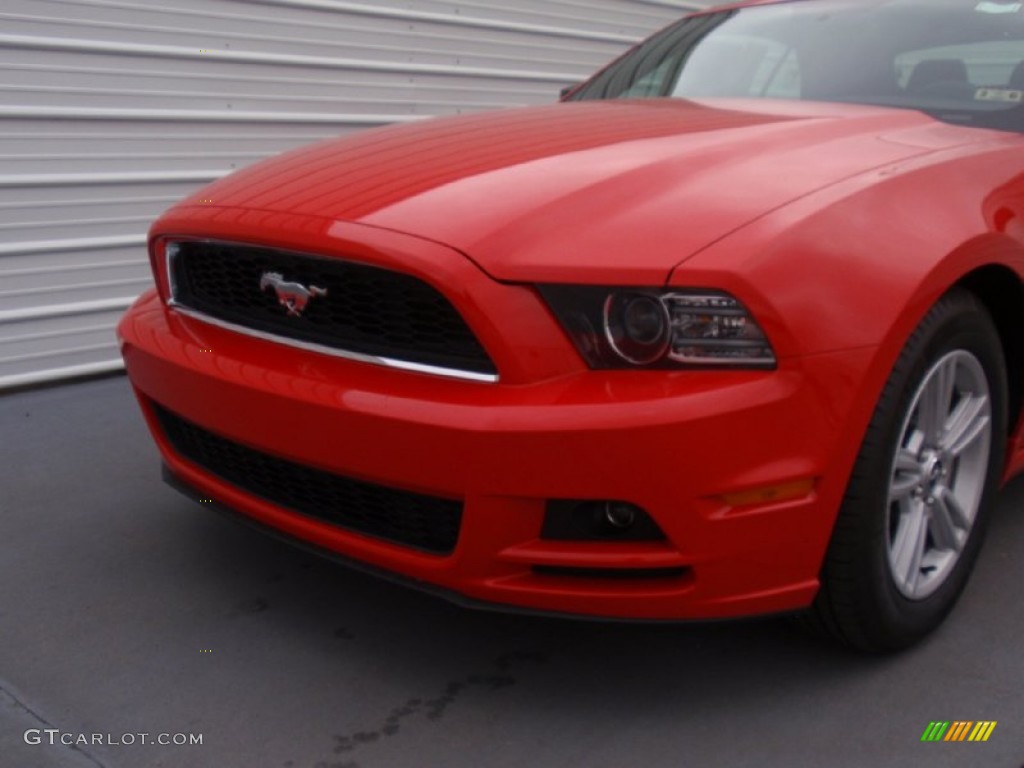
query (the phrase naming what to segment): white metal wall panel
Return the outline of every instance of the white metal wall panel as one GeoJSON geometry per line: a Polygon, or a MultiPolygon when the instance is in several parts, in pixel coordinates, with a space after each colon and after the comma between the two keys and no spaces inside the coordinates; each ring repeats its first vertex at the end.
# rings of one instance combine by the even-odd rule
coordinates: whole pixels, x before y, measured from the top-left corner
{"type": "Polygon", "coordinates": [[[144,234],[155,215],[200,185],[242,166],[303,143],[387,123],[460,112],[553,101],[561,86],[575,82],[640,38],[702,3],[663,0],[189,0],[0,0],[0,389],[119,368],[120,362],[112,330],[120,313],[150,282],[144,234]]]}

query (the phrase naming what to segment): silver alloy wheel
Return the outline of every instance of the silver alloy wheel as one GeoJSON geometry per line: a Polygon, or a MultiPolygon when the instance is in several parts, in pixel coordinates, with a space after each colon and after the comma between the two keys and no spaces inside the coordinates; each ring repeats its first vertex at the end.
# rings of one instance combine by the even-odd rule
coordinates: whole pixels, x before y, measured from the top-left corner
{"type": "Polygon", "coordinates": [[[988,471],[992,426],[990,392],[987,378],[978,358],[963,349],[944,355],[925,375],[912,400],[904,420],[890,472],[888,494],[887,539],[888,562],[893,581],[902,595],[911,600],[924,600],[941,587],[957,563],[976,518],[988,471]]]}

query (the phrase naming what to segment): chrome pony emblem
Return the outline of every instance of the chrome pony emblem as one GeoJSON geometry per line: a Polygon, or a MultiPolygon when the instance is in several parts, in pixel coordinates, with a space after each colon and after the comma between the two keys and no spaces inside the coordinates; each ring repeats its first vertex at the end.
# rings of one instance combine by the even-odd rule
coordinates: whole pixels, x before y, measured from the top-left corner
{"type": "Polygon", "coordinates": [[[318,297],[327,297],[327,289],[314,286],[305,286],[300,283],[286,281],[281,273],[271,272],[266,272],[261,275],[259,286],[261,291],[265,291],[269,288],[273,288],[279,304],[286,308],[289,316],[298,317],[302,315],[311,299],[318,297]]]}

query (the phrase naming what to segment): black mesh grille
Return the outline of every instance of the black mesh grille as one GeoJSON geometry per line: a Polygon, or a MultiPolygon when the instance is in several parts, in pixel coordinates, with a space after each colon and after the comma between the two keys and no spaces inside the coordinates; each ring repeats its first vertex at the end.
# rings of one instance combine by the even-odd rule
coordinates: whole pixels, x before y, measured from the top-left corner
{"type": "Polygon", "coordinates": [[[176,302],[212,317],[266,333],[361,354],[476,373],[495,375],[495,366],[459,313],[441,293],[416,277],[363,264],[246,245],[199,241],[179,243],[172,265],[176,302]],[[299,315],[280,303],[272,285],[260,286],[266,274],[278,274],[283,282],[322,289],[326,293],[310,298],[299,315]]]}
{"type": "Polygon", "coordinates": [[[453,552],[459,535],[462,507],[461,502],[407,492],[351,479],[268,455],[211,433],[153,403],[153,407],[165,435],[178,453],[207,471],[244,490],[280,506],[322,521],[392,542],[438,554],[453,552]]]}

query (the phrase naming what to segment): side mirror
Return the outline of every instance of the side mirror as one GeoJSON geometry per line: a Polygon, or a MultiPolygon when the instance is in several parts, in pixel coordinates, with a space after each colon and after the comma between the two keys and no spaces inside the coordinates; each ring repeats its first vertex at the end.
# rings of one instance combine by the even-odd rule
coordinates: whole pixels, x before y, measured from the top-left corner
{"type": "Polygon", "coordinates": [[[582,81],[565,86],[560,89],[559,96],[559,101],[563,100],[575,90],[584,83],[582,81]]]}

